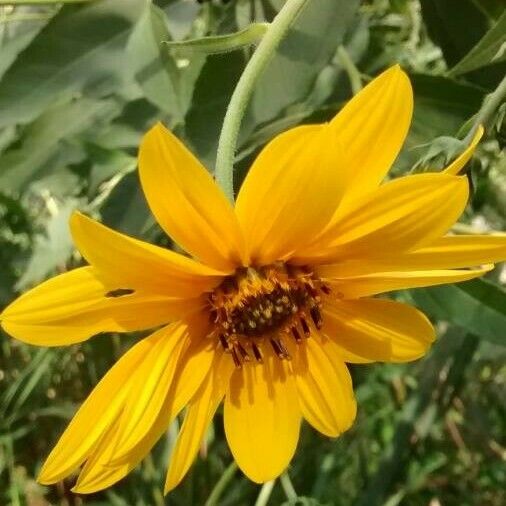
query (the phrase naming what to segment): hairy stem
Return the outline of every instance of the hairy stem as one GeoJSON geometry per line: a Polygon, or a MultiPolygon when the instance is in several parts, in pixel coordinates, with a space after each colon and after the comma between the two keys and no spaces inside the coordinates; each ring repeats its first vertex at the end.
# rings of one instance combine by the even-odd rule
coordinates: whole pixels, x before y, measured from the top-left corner
{"type": "Polygon", "coordinates": [[[494,91],[486,97],[481,108],[474,121],[471,129],[465,137],[464,142],[468,145],[470,144],[476,132],[480,125],[485,125],[490,119],[502,103],[506,98],[506,76],[505,76],[494,91]]]}
{"type": "Polygon", "coordinates": [[[270,25],[261,41],[253,54],[240,78],[229,103],[224,120],[218,145],[215,172],[216,180],[231,202],[234,198],[233,181],[233,171],[234,159],[241,122],[258,78],[268,63],[286,33],[308,0],[287,0],[283,7],[270,25]]]}

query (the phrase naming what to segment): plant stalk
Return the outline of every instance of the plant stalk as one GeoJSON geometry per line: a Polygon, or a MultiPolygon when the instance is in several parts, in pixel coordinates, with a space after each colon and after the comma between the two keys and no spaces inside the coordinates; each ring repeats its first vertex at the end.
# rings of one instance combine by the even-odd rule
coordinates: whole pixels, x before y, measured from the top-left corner
{"type": "Polygon", "coordinates": [[[353,95],[355,95],[363,88],[361,75],[359,71],[355,65],[349,54],[343,45],[340,45],[337,50],[337,54],[339,61],[347,74],[349,80],[353,95]]]}
{"type": "Polygon", "coordinates": [[[268,502],[275,484],[275,480],[274,480],[264,483],[261,489],[257,499],[255,503],[255,506],[266,506],[268,502]]]}
{"type": "Polygon", "coordinates": [[[205,506],[218,506],[221,496],[225,490],[227,486],[234,476],[237,470],[237,466],[234,460],[224,472],[214,487],[206,502],[205,501],[205,506]]]}
{"type": "Polygon", "coordinates": [[[280,482],[284,491],[288,501],[293,502],[297,501],[298,497],[287,471],[285,471],[280,477],[280,482]]]}
{"type": "Polygon", "coordinates": [[[287,0],[282,8],[270,25],[248,63],[237,84],[226,112],[218,144],[215,172],[216,180],[232,203],[234,199],[233,178],[233,168],[237,141],[243,116],[252,94],[257,80],[270,60],[284,36],[303,8],[308,0],[287,0]]]}
{"type": "Polygon", "coordinates": [[[506,100],[506,75],[493,92],[485,98],[484,102],[475,119],[472,127],[464,139],[465,144],[469,145],[472,141],[476,132],[480,125],[486,125],[503,101],[506,100]]]}

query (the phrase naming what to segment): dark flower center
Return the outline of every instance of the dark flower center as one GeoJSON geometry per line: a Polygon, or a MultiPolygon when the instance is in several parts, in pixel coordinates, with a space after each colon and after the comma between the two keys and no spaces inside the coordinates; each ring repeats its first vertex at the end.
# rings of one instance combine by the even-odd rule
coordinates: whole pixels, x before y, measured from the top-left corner
{"type": "Polygon", "coordinates": [[[238,269],[235,274],[226,278],[208,297],[210,319],[214,326],[213,333],[220,341],[224,349],[231,353],[237,366],[253,358],[262,362],[262,347],[265,342],[269,342],[278,357],[284,359],[289,359],[290,355],[283,341],[287,338],[294,339],[297,343],[301,342],[303,337],[309,337],[313,328],[318,329],[322,327],[321,304],[321,294],[330,292],[328,287],[318,280],[308,268],[278,263],[267,266],[238,269]]]}

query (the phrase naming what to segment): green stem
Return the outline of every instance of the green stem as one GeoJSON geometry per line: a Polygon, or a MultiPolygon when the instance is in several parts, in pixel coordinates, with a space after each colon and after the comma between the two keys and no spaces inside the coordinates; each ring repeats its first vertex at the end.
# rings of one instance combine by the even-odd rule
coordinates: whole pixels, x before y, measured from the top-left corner
{"type": "Polygon", "coordinates": [[[358,93],[362,88],[362,80],[361,75],[344,46],[340,45],[337,50],[337,56],[341,65],[342,65],[348,77],[352,91],[354,95],[358,93]]]}
{"type": "Polygon", "coordinates": [[[287,471],[285,471],[280,477],[280,482],[287,498],[290,502],[294,502],[297,501],[298,497],[287,471]]]}
{"type": "Polygon", "coordinates": [[[506,98],[506,76],[505,76],[494,91],[489,95],[485,99],[482,106],[475,119],[472,127],[463,141],[468,145],[470,144],[476,132],[480,125],[485,125],[501,104],[506,98]]]}
{"type": "Polygon", "coordinates": [[[273,488],[275,484],[275,480],[274,480],[264,483],[261,489],[257,499],[255,503],[255,506],[266,506],[271,495],[273,488]]]}
{"type": "Polygon", "coordinates": [[[233,477],[237,470],[237,466],[234,460],[225,471],[214,487],[205,504],[205,506],[214,506],[218,505],[222,494],[226,487],[233,477]]]}
{"type": "Polygon", "coordinates": [[[235,153],[241,122],[258,78],[268,63],[286,33],[308,0],[287,0],[282,8],[273,21],[253,54],[240,78],[229,103],[224,120],[218,145],[215,173],[216,180],[231,202],[234,198],[233,181],[233,169],[235,153]]]}

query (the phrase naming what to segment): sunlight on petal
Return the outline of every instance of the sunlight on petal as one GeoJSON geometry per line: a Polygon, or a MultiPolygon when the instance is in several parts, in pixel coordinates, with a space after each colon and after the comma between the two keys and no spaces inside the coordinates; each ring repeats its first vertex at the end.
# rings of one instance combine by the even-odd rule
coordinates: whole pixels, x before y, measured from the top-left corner
{"type": "Polygon", "coordinates": [[[271,352],[264,357],[264,364],[251,362],[235,370],[232,376],[230,390],[225,397],[224,414],[225,433],[231,450],[238,465],[245,474],[254,482],[261,483],[274,479],[282,473],[288,465],[295,451],[299,435],[301,417],[294,380],[285,361],[281,361],[271,352]]]}

